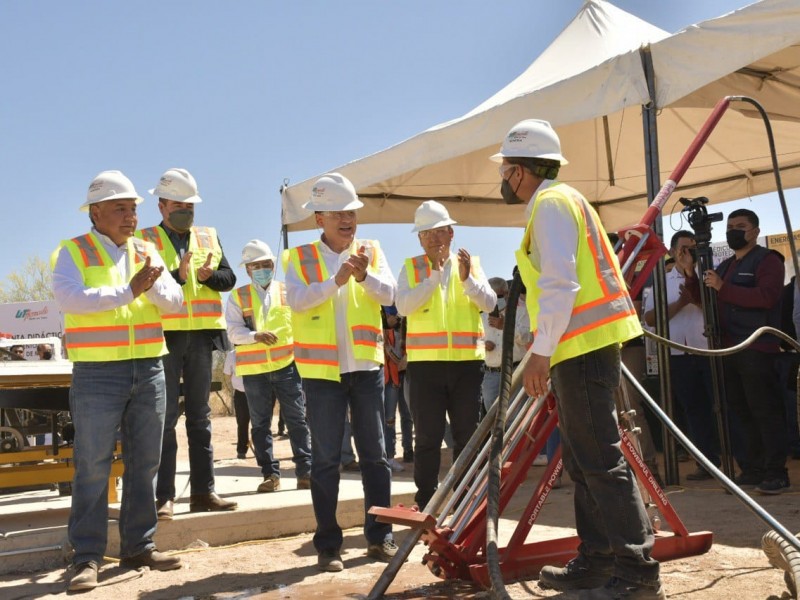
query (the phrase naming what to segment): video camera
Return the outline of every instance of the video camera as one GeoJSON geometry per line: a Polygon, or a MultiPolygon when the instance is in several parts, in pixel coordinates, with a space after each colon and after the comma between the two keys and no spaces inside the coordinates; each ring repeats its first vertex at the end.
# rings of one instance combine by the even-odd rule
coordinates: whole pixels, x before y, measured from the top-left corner
{"type": "Polygon", "coordinates": [[[711,223],[724,220],[722,212],[709,214],[706,207],[709,201],[707,197],[688,198],[682,197],[679,200],[684,207],[680,212],[686,215],[687,219],[695,234],[695,240],[699,246],[709,244],[711,239],[711,223]]]}

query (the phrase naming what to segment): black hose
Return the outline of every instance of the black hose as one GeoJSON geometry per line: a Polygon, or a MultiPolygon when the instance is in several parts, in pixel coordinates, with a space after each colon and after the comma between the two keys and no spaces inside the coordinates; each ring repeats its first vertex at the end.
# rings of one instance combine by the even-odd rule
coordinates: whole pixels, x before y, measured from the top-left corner
{"type": "Polygon", "coordinates": [[[500,565],[500,558],[498,546],[499,500],[500,494],[501,462],[508,404],[512,386],[513,366],[513,352],[515,332],[516,310],[522,287],[519,273],[515,272],[508,296],[504,322],[501,358],[501,381],[498,401],[498,407],[493,425],[488,464],[487,518],[486,527],[486,545],[487,567],[491,583],[490,596],[498,600],[511,600],[506,590],[500,565]]]}

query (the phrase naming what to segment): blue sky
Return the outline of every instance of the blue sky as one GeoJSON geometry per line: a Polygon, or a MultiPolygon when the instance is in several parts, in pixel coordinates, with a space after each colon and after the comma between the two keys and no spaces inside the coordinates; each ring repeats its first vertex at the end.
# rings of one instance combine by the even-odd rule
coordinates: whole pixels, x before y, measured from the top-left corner
{"type": "MultiPolygon", "coordinates": [[[[241,248],[250,238],[261,238],[277,249],[280,236],[280,187],[284,179],[298,182],[397,143],[429,127],[468,112],[521,73],[573,18],[583,1],[539,2],[535,0],[345,1],[146,1],[132,2],[32,0],[0,3],[0,42],[4,96],[0,113],[0,222],[2,226],[0,281],[32,255],[46,258],[59,241],[87,231],[89,218],[78,210],[91,178],[102,169],[121,169],[146,197],[139,210],[141,227],[159,222],[156,201],[146,193],[168,167],[185,167],[195,175],[205,202],[197,207],[196,223],[217,227],[229,261],[237,268],[241,248]]],[[[747,0],[618,0],[613,4],[670,32],[746,5],[747,0]]],[[[487,274],[510,276],[519,235],[515,229],[456,229],[456,244],[480,256],[487,274]]],[[[419,250],[410,225],[360,225],[359,236],[379,238],[396,275],[403,259],[419,250]]],[[[770,214],[761,214],[764,234],[782,231],[777,199],[770,214]]],[[[312,233],[290,235],[291,246],[317,236],[312,233]]]]}

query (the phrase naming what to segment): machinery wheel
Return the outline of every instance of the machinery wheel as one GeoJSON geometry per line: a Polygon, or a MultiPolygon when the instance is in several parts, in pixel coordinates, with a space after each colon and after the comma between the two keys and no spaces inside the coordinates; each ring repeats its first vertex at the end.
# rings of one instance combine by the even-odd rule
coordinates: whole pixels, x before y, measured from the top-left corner
{"type": "Polygon", "coordinates": [[[15,452],[23,449],[25,445],[25,439],[21,433],[17,429],[10,427],[0,427],[0,453],[15,452]]]}

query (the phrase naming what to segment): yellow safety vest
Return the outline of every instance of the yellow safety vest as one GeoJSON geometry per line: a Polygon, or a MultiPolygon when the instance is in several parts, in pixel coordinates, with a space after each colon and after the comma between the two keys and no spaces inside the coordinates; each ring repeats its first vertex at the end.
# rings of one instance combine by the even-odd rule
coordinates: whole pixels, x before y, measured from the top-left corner
{"type": "Polygon", "coordinates": [[[586,199],[576,190],[562,183],[556,183],[536,195],[530,219],[525,230],[521,246],[516,255],[519,271],[527,290],[526,302],[530,317],[531,329],[535,335],[538,312],[538,299],[541,291],[538,285],[540,273],[529,257],[533,227],[538,208],[543,198],[555,199],[566,207],[574,218],[579,235],[576,257],[576,267],[579,289],[576,296],[567,328],[561,337],[551,360],[551,366],[563,361],[615,343],[620,343],[643,334],[641,327],[620,271],[618,262],[598,216],[586,199]]]}
{"type": "MultiPolygon", "coordinates": [[[[188,251],[193,254],[187,270],[187,278],[183,286],[184,301],[180,312],[162,315],[164,331],[183,330],[225,329],[225,323],[223,314],[221,294],[197,281],[196,272],[205,262],[208,254],[212,253],[211,267],[217,269],[223,255],[215,229],[210,227],[191,227],[188,251]]],[[[155,226],[137,231],[135,235],[154,244],[169,271],[177,270],[180,265],[180,258],[167,234],[161,226],[155,226]]]]}
{"type": "MultiPolygon", "coordinates": [[[[158,357],[167,353],[159,310],[141,293],[130,304],[106,311],[84,314],[66,313],[64,338],[69,358],[72,362],[103,362],[158,357]]],[[[93,288],[105,286],[119,287],[126,284],[143,265],[146,256],[155,254],[155,248],[147,242],[130,237],[127,242],[128,280],[124,281],[114,262],[95,234],[90,233],[62,242],[61,246],[66,248],[81,273],[85,286],[93,288]]]]}
{"type": "Polygon", "coordinates": [[[236,375],[243,376],[272,372],[288,366],[294,359],[292,330],[291,325],[291,311],[286,302],[285,288],[283,282],[272,282],[268,291],[271,300],[269,312],[264,315],[263,304],[253,283],[234,290],[232,296],[234,301],[241,309],[245,324],[251,331],[270,331],[278,337],[278,341],[273,345],[257,343],[236,346],[235,355],[236,375]]]}
{"type": "MultiPolygon", "coordinates": [[[[407,329],[406,346],[408,362],[425,361],[454,361],[483,360],[485,356],[485,346],[484,331],[480,311],[465,294],[463,284],[458,274],[458,260],[456,254],[450,254],[451,273],[447,290],[447,301],[445,302],[439,290],[435,290],[428,302],[407,316],[407,329]]],[[[425,254],[405,260],[405,267],[409,286],[412,290],[431,275],[430,261],[425,254]]],[[[472,271],[473,275],[479,270],[479,258],[472,256],[472,271]]]]}
{"type": "MultiPolygon", "coordinates": [[[[336,334],[334,300],[330,299],[305,311],[292,311],[292,325],[295,341],[294,349],[295,359],[301,377],[339,381],[341,377],[336,334]]],[[[346,320],[350,333],[348,343],[352,344],[354,356],[357,360],[367,360],[380,364],[384,364],[383,332],[379,304],[370,298],[363,288],[351,277],[346,285],[348,297],[346,320]]],[[[324,282],[330,277],[322,257],[321,242],[317,241],[309,244],[292,248],[283,253],[283,265],[285,270],[290,260],[302,281],[307,285],[324,282]]],[[[355,240],[352,250],[362,245],[371,250],[372,258],[368,267],[369,272],[377,272],[380,249],[378,242],[373,240],[355,240]]]]}

